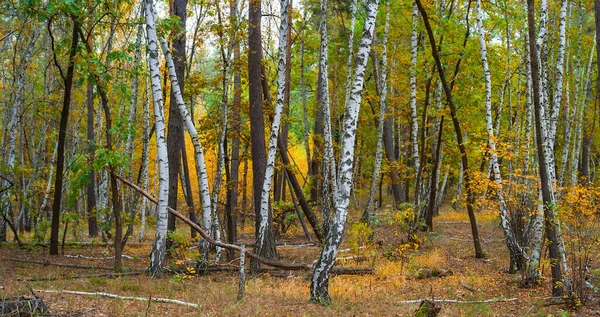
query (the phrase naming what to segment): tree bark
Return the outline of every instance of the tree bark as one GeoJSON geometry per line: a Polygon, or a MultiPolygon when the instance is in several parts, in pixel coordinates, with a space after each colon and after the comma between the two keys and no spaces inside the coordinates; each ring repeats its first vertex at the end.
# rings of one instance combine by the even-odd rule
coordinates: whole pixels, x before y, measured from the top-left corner
{"type": "MultiPolygon", "coordinates": [[[[479,238],[478,228],[476,222],[473,205],[475,201],[475,197],[471,187],[470,172],[468,165],[468,158],[459,121],[457,116],[456,109],[452,95],[451,89],[445,76],[445,72],[440,59],[433,33],[427,14],[420,0],[415,0],[424,22],[430,42],[432,54],[445,92],[448,105],[450,109],[452,119],[456,135],[463,168],[464,180],[467,197],[467,209],[470,220],[476,258],[480,258],[484,257],[479,238]]],[[[456,68],[459,68],[458,62],[456,68]]]]}
{"type": "MultiPolygon", "coordinates": [[[[169,168],[169,185],[168,206],[177,210],[179,181],[179,175],[181,168],[181,148],[185,146],[184,139],[183,124],[183,120],[177,106],[170,106],[169,113],[167,135],[167,145],[169,168]]],[[[171,45],[174,64],[180,91],[183,95],[184,87],[184,77],[186,65],[186,36],[187,0],[169,0],[170,16],[179,18],[179,24],[174,35],[171,45]]],[[[169,213],[168,222],[168,230],[175,232],[175,216],[169,213]]],[[[171,89],[170,100],[170,105],[176,105],[177,103],[175,94],[173,89],[171,89]]],[[[172,241],[167,238],[167,249],[171,247],[172,241]]]]}
{"type": "MultiPolygon", "coordinates": [[[[335,175],[335,171],[332,167],[332,176],[334,199],[334,213],[332,223],[319,259],[314,267],[310,290],[311,301],[322,303],[327,303],[331,301],[328,289],[329,278],[343,235],[349,204],[352,186],[355,144],[358,119],[367,63],[374,32],[378,7],[378,0],[368,0],[366,6],[366,14],[363,32],[357,54],[351,92],[345,107],[345,111],[341,145],[339,175],[335,175]]],[[[321,11],[322,15],[321,30],[325,29],[326,36],[327,0],[321,0],[321,11]]],[[[331,137],[330,132],[326,129],[326,140],[331,137]]],[[[322,35],[321,41],[327,41],[327,37],[322,35]]],[[[326,117],[326,127],[330,120],[326,117]]],[[[322,64],[324,59],[320,58],[322,64]]],[[[328,44],[325,42],[325,49],[328,44]]],[[[327,112],[328,105],[325,108],[327,112]]]]}
{"type": "Polygon", "coordinates": [[[160,80],[161,76],[159,68],[158,55],[158,42],[155,25],[155,10],[153,0],[144,0],[146,23],[146,31],[149,54],[150,75],[154,105],[154,112],[156,133],[157,155],[159,182],[157,216],[157,220],[155,240],[151,256],[150,269],[153,275],[161,276],[166,254],[166,238],[168,227],[168,218],[169,174],[167,146],[165,128],[162,89],[160,80]]]}
{"type": "MultiPolygon", "coordinates": [[[[61,203],[63,182],[63,176],[65,156],[65,147],[66,131],[69,118],[69,114],[75,65],[75,57],[77,53],[77,48],[79,41],[79,23],[76,18],[72,18],[73,22],[72,38],[68,62],[68,66],[66,76],[63,76],[65,90],[64,94],[59,127],[56,165],[56,175],[54,185],[54,192],[52,212],[51,234],[50,245],[50,255],[58,255],[59,231],[61,203]]],[[[51,21],[49,21],[48,28],[51,29],[51,21]]],[[[56,63],[56,54],[54,57],[56,63]]]]}

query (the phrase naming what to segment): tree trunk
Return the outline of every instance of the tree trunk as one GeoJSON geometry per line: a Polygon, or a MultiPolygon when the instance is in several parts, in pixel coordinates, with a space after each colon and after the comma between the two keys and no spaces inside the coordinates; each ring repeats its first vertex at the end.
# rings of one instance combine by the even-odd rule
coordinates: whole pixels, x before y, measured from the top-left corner
{"type": "Polygon", "coordinates": [[[154,112],[156,133],[157,155],[159,182],[157,216],[157,220],[155,240],[151,256],[150,269],[153,275],[161,276],[166,254],[166,239],[168,224],[168,218],[167,214],[169,190],[169,171],[167,147],[164,117],[163,99],[160,78],[161,76],[159,68],[158,53],[158,42],[155,25],[155,10],[153,0],[144,0],[146,23],[146,31],[148,45],[149,55],[150,76],[154,103],[154,112]]]}
{"type": "MultiPolygon", "coordinates": [[[[376,82],[380,88],[379,91],[379,118],[377,128],[377,140],[375,160],[373,172],[373,177],[367,202],[361,218],[362,221],[368,223],[371,216],[372,207],[374,203],[375,196],[379,181],[380,175],[380,171],[383,155],[383,133],[386,109],[387,85],[387,47],[389,35],[390,6],[389,1],[386,4],[386,12],[384,32],[384,37],[382,45],[382,58],[381,63],[380,76],[377,76],[378,80],[376,82]]],[[[376,59],[373,60],[374,65],[378,65],[376,59]]]]}
{"type": "MultiPolygon", "coordinates": [[[[562,271],[560,263],[562,263],[561,255],[564,251],[564,245],[562,245],[562,238],[560,232],[560,224],[557,219],[554,208],[555,201],[554,190],[552,186],[552,179],[550,171],[551,167],[547,159],[548,156],[552,155],[548,146],[544,141],[547,137],[547,132],[543,124],[544,112],[544,105],[540,104],[540,91],[538,57],[537,48],[534,41],[530,40],[529,45],[531,60],[533,100],[534,104],[537,148],[539,169],[544,208],[545,228],[546,235],[550,242],[549,248],[550,258],[554,263],[551,268],[553,285],[552,290],[552,296],[562,296],[564,289],[556,283],[563,283],[568,292],[570,289],[570,282],[566,278],[563,282],[563,272],[565,277],[567,277],[567,273],[564,266],[562,271]]],[[[528,29],[530,39],[535,38],[534,4],[532,0],[528,0],[528,29]]]]}
{"type": "MultiPolygon", "coordinates": [[[[184,145],[183,121],[180,113],[178,107],[171,106],[169,110],[167,137],[167,145],[169,168],[169,185],[168,206],[177,210],[179,181],[179,174],[181,167],[181,149],[184,145]]],[[[186,65],[186,36],[187,0],[169,0],[170,16],[179,18],[179,26],[171,44],[174,65],[178,83],[181,94],[183,94],[184,88],[184,76],[186,65]]],[[[168,230],[175,232],[175,216],[169,213],[168,220],[168,230]]],[[[176,105],[177,103],[175,94],[173,89],[171,89],[170,100],[170,105],[176,105]]],[[[172,241],[167,238],[167,249],[171,247],[172,241]]]]}
{"type": "MultiPolygon", "coordinates": [[[[456,135],[463,168],[464,180],[467,197],[467,209],[470,220],[476,258],[481,258],[485,256],[482,250],[473,207],[475,200],[474,194],[471,187],[470,172],[468,165],[468,159],[465,145],[463,141],[463,137],[459,121],[456,113],[456,109],[452,95],[451,89],[446,79],[444,70],[437,49],[436,44],[426,11],[422,5],[420,0],[416,0],[418,7],[423,19],[430,42],[432,54],[435,61],[442,85],[445,92],[447,101],[450,111],[456,135]]],[[[460,64],[457,64],[457,69],[460,64]]]]}
{"type": "MultiPolygon", "coordinates": [[[[358,117],[361,102],[367,62],[374,32],[378,7],[378,0],[368,0],[364,28],[357,54],[355,70],[353,76],[351,93],[345,106],[345,111],[341,147],[339,176],[332,172],[334,200],[333,206],[335,211],[331,227],[327,235],[326,241],[319,258],[314,268],[310,289],[310,300],[321,303],[326,303],[331,301],[328,290],[329,277],[343,236],[345,223],[347,217],[352,185],[353,173],[354,155],[358,117]]],[[[320,41],[327,41],[326,32],[327,0],[321,0],[321,11],[322,15],[321,26],[322,36],[320,41]]],[[[330,132],[326,130],[326,140],[331,137],[330,132]]],[[[322,55],[321,63],[326,62],[322,55]]],[[[325,105],[326,113],[329,105],[325,105]]],[[[329,120],[325,117],[327,126],[329,120]]],[[[328,43],[324,42],[325,49],[328,43]]]]}
{"type": "Polygon", "coordinates": [[[75,57],[77,53],[77,48],[79,41],[79,23],[76,18],[73,18],[73,24],[72,39],[68,62],[66,77],[63,77],[65,90],[63,100],[63,106],[61,111],[60,126],[59,125],[56,167],[56,176],[54,184],[54,192],[52,212],[51,236],[50,243],[50,255],[58,255],[59,231],[61,203],[63,183],[63,176],[65,156],[65,147],[66,131],[69,118],[69,114],[75,65],[75,57]]]}
{"type": "MultiPolygon", "coordinates": [[[[234,66],[233,81],[233,99],[231,125],[231,144],[231,162],[227,190],[226,214],[227,230],[227,240],[229,244],[237,244],[237,216],[239,187],[238,183],[239,177],[240,153],[240,119],[241,97],[241,76],[239,71],[234,66]]],[[[238,64],[240,57],[240,46],[238,41],[234,41],[233,52],[233,61],[234,65],[238,64]]],[[[237,9],[235,0],[230,0],[230,9],[231,19],[237,21],[237,9]]],[[[234,253],[228,252],[228,259],[233,260],[234,253]]]]}

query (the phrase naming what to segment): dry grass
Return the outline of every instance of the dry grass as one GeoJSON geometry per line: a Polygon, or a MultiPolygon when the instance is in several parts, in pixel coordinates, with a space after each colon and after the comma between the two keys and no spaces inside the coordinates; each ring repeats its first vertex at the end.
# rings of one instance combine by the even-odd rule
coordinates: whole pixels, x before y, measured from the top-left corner
{"type": "MultiPolygon", "coordinates": [[[[424,235],[426,242],[417,250],[409,250],[400,258],[385,253],[402,239],[393,235],[395,229],[387,224],[376,228],[376,241],[381,238],[381,244],[360,250],[361,255],[370,255],[369,260],[358,263],[349,261],[343,265],[374,266],[377,274],[368,276],[334,276],[330,282],[330,293],[334,301],[329,307],[308,303],[309,272],[284,272],[283,276],[264,274],[247,280],[245,300],[236,302],[238,275],[231,273],[217,273],[199,276],[179,282],[171,276],[156,278],[145,276],[130,276],[113,279],[95,277],[91,278],[30,283],[35,289],[63,289],[83,291],[98,291],[130,296],[171,298],[199,304],[199,310],[176,305],[139,302],[59,294],[47,294],[43,296],[55,310],[81,311],[91,307],[98,308],[89,316],[143,316],[147,311],[149,316],[411,316],[418,304],[397,304],[401,300],[429,297],[464,300],[518,297],[518,302],[461,305],[457,304],[443,304],[442,316],[521,316],[528,312],[529,316],[542,316],[548,312],[556,312],[561,306],[542,307],[541,299],[550,294],[548,282],[535,289],[522,289],[518,287],[519,276],[502,273],[508,261],[501,231],[497,228],[497,220],[492,213],[480,213],[478,217],[484,250],[488,256],[487,260],[473,258],[467,213],[445,211],[435,220],[436,232],[424,235]],[[454,274],[446,277],[417,280],[406,277],[421,268],[451,269],[454,274]]],[[[73,274],[92,274],[92,270],[82,270],[9,262],[9,258],[29,259],[110,266],[111,260],[90,260],[47,256],[47,249],[22,250],[12,246],[1,246],[0,251],[0,291],[0,297],[27,294],[25,284],[16,279],[28,277],[67,276],[73,274]]],[[[278,248],[283,262],[311,262],[319,255],[319,247],[304,247],[282,246],[278,248]]],[[[124,265],[133,268],[147,267],[151,245],[127,246],[124,253],[136,256],[136,260],[124,259],[124,265]]],[[[66,247],[65,253],[98,256],[112,251],[101,246],[66,247]]],[[[252,233],[246,232],[241,237],[244,243],[251,243],[252,233]]],[[[301,234],[284,239],[303,243],[301,234]]],[[[345,252],[342,256],[353,256],[355,252],[345,252]]]]}

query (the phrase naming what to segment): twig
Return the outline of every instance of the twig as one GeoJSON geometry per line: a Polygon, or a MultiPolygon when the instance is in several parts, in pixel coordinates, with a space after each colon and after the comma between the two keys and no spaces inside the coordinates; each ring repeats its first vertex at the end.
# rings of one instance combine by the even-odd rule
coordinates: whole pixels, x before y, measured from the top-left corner
{"type": "Polygon", "coordinates": [[[87,292],[67,290],[47,290],[37,289],[36,292],[48,293],[61,294],[84,295],[89,296],[96,296],[126,300],[130,300],[141,301],[145,302],[150,300],[154,302],[166,303],[170,303],[177,304],[189,307],[198,308],[198,304],[186,302],[180,300],[164,298],[149,298],[129,296],[123,296],[115,294],[108,293],[102,292],[87,292]]]}
{"type": "MultiPolygon", "coordinates": [[[[517,298],[510,298],[506,299],[500,298],[496,298],[492,299],[475,301],[468,301],[448,299],[427,299],[428,300],[433,301],[439,303],[447,303],[468,304],[492,303],[499,302],[509,302],[516,301],[519,299],[517,298]]],[[[421,301],[426,300],[426,299],[416,299],[414,300],[407,300],[397,301],[396,304],[416,303],[420,303],[421,301]]]]}

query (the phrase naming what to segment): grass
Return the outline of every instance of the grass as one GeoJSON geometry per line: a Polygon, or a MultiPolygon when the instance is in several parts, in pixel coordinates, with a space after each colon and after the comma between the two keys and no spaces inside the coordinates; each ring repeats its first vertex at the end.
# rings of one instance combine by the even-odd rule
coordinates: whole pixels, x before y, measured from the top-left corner
{"type": "MultiPolygon", "coordinates": [[[[283,276],[265,274],[247,279],[245,298],[236,302],[238,275],[233,273],[215,273],[178,281],[169,276],[159,279],[146,276],[128,276],[112,279],[97,277],[91,278],[30,283],[33,288],[107,292],[122,295],[171,298],[199,304],[199,309],[167,304],[141,302],[58,294],[44,294],[53,309],[72,311],[80,311],[93,306],[105,314],[115,316],[143,316],[148,308],[148,316],[170,315],[190,316],[411,316],[419,304],[400,304],[398,301],[428,297],[464,300],[478,300],[503,297],[517,297],[520,301],[509,303],[470,304],[443,304],[442,316],[521,316],[529,310],[529,315],[555,313],[563,307],[543,307],[542,299],[550,294],[548,278],[536,289],[522,289],[518,287],[519,276],[502,273],[509,262],[497,219],[493,212],[477,213],[484,250],[489,256],[486,260],[474,259],[467,214],[462,212],[444,210],[435,220],[436,229],[435,233],[422,233],[425,242],[416,250],[409,249],[400,257],[386,256],[386,248],[393,248],[402,243],[402,236],[396,235],[394,225],[384,224],[375,228],[374,244],[367,244],[367,248],[346,252],[339,256],[369,255],[369,260],[358,263],[349,260],[343,265],[373,266],[377,274],[365,276],[333,276],[328,287],[334,302],[329,307],[309,303],[310,272],[284,272],[283,276]],[[409,277],[422,268],[452,270],[454,275],[417,280],[409,277]]],[[[27,277],[65,276],[73,274],[93,274],[92,270],[78,270],[5,261],[11,258],[26,258],[83,264],[112,265],[111,260],[90,260],[47,256],[47,249],[38,247],[27,251],[13,246],[1,246],[0,254],[0,296],[11,296],[27,294],[26,285],[16,279],[27,277]]],[[[319,247],[278,247],[282,261],[310,263],[319,256],[319,247]]],[[[124,259],[124,265],[141,268],[147,267],[151,244],[127,246],[123,253],[136,256],[136,260],[124,259]]],[[[79,254],[96,257],[112,253],[112,249],[98,245],[65,247],[65,254],[79,254]]],[[[301,232],[297,231],[283,238],[288,241],[304,242],[301,232]]],[[[251,230],[244,230],[240,236],[244,244],[250,244],[253,236],[251,230]]],[[[184,256],[194,258],[197,250],[186,250],[184,256]]],[[[351,238],[345,238],[343,248],[351,248],[351,238]]],[[[148,229],[146,242],[150,241],[152,230],[148,229]]],[[[189,230],[180,226],[181,233],[189,230]]]]}

